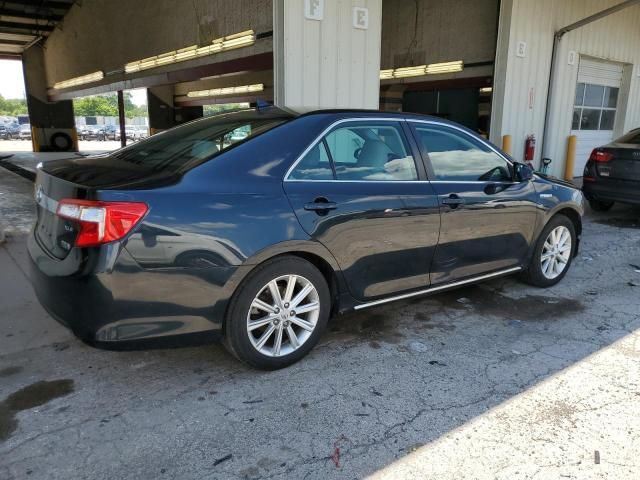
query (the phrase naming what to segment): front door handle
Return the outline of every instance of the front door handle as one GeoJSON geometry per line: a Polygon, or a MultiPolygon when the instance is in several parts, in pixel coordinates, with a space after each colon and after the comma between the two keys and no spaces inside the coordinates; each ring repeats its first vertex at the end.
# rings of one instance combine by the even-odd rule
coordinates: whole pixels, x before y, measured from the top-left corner
{"type": "Polygon", "coordinates": [[[330,210],[333,210],[337,208],[337,204],[328,200],[327,198],[323,197],[318,197],[312,202],[304,204],[304,209],[308,211],[314,211],[320,213],[325,213],[330,210]]]}
{"type": "Polygon", "coordinates": [[[442,199],[442,204],[447,205],[451,208],[457,208],[459,205],[464,204],[464,199],[460,198],[457,194],[451,194],[447,197],[442,199]]]}

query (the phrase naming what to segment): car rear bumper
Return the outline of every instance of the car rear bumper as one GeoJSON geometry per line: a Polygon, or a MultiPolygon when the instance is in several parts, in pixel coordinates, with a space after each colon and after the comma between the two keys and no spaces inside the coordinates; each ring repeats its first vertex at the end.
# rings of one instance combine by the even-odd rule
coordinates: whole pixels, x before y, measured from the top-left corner
{"type": "Polygon", "coordinates": [[[201,336],[210,339],[220,336],[227,303],[232,293],[229,281],[240,267],[214,267],[188,272],[180,268],[150,270],[141,268],[123,247],[117,244],[90,249],[75,249],[63,260],[52,258],[41,246],[32,233],[27,241],[31,268],[30,278],[39,301],[54,318],[69,328],[82,340],[100,346],[121,343],[145,344],[147,340],[170,339],[190,345],[201,336]]]}
{"type": "Polygon", "coordinates": [[[585,180],[582,189],[585,196],[588,200],[613,201],[632,204],[640,204],[640,182],[630,181],[624,181],[595,179],[595,181],[591,181],[585,180]]]}

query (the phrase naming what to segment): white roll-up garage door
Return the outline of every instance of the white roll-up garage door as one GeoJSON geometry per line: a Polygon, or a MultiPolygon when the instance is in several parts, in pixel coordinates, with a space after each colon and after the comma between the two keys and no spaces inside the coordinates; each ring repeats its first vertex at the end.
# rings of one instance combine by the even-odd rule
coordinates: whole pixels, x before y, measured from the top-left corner
{"type": "Polygon", "coordinates": [[[592,150],[597,147],[612,142],[620,88],[622,83],[623,71],[623,64],[608,62],[582,57],[580,60],[573,115],[572,134],[577,136],[577,146],[574,176],[582,176],[582,172],[592,150]]]}

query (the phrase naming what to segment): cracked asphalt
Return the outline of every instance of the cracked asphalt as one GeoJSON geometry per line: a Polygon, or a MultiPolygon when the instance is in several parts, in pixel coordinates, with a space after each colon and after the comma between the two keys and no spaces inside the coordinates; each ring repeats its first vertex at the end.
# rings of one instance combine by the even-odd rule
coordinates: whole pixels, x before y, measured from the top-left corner
{"type": "MultiPolygon", "coordinates": [[[[361,478],[390,479],[640,479],[640,210],[617,206],[610,212],[586,217],[581,251],[564,281],[549,290],[534,289],[510,277],[439,295],[392,304],[333,319],[317,348],[302,362],[278,372],[258,372],[241,365],[217,345],[180,349],[120,352],[99,351],[81,343],[45,314],[36,301],[25,276],[26,252],[20,228],[14,228],[0,249],[0,479],[157,479],[165,478],[256,479],[260,478],[327,479],[361,478]]],[[[13,199],[30,191],[30,183],[11,177],[13,199]]],[[[5,222],[12,207],[0,202],[0,212],[5,222]]],[[[0,172],[0,185],[4,191],[6,172],[0,172]]]]}

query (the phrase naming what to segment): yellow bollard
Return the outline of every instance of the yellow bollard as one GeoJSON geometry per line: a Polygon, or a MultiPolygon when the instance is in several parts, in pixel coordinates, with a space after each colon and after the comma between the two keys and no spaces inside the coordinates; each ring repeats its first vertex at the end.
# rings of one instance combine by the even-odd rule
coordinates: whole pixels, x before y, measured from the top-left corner
{"type": "Polygon", "coordinates": [[[502,150],[509,155],[513,154],[512,153],[512,136],[510,135],[504,135],[502,141],[502,150]]]}
{"type": "Polygon", "coordinates": [[[74,126],[71,131],[72,147],[72,151],[77,152],[79,151],[79,141],[77,132],[77,128],[74,126]]]}
{"type": "Polygon", "coordinates": [[[40,152],[41,147],[38,134],[40,128],[33,126],[31,128],[31,134],[32,148],[33,152],[40,152]]]}
{"type": "Polygon", "coordinates": [[[574,134],[568,137],[567,147],[564,176],[565,180],[572,181],[574,176],[574,171],[576,152],[577,137],[574,134]]]}

